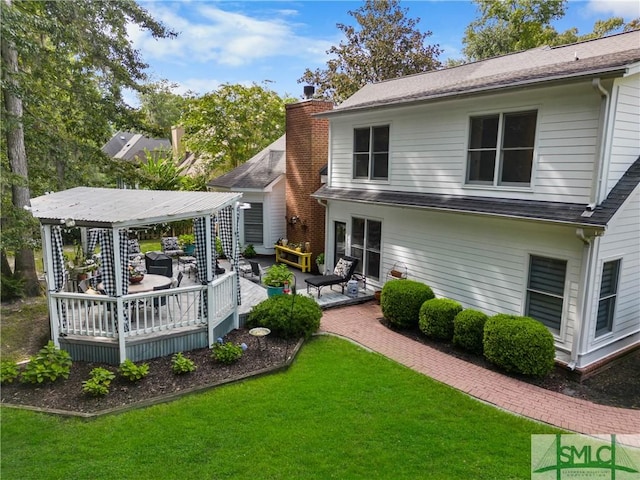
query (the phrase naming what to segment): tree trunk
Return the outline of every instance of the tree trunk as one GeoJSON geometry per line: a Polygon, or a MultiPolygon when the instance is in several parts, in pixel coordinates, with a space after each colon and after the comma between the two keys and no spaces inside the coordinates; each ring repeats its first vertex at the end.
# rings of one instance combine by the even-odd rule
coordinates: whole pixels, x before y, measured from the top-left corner
{"type": "MultiPolygon", "coordinates": [[[[30,193],[28,183],[28,174],[27,159],[24,139],[22,99],[17,95],[19,85],[14,77],[18,72],[18,55],[14,45],[10,44],[6,39],[2,39],[1,49],[3,68],[2,68],[4,84],[8,86],[3,92],[7,114],[6,133],[7,154],[12,172],[21,179],[12,185],[12,202],[14,207],[21,210],[30,205],[30,193]]],[[[40,288],[35,267],[34,251],[27,247],[18,249],[15,253],[15,269],[14,274],[25,280],[25,295],[30,296],[36,296],[40,294],[40,288]]],[[[4,0],[7,6],[11,7],[11,0],[4,0]]]]}

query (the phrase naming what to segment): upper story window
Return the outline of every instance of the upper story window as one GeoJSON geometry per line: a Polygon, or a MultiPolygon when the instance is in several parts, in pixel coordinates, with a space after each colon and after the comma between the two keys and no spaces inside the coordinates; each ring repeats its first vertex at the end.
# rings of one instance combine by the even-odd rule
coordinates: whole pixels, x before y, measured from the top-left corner
{"type": "Polygon", "coordinates": [[[620,267],[620,259],[615,261],[605,262],[603,266],[596,324],[596,337],[603,335],[612,331],[616,299],[617,295],[620,267]]]}
{"type": "Polygon", "coordinates": [[[471,118],[466,182],[469,184],[511,186],[529,186],[531,181],[537,112],[533,111],[527,111],[481,116],[471,118]]]}
{"type": "Polygon", "coordinates": [[[354,162],[354,178],[359,179],[388,180],[389,140],[389,125],[372,127],[358,128],[354,128],[354,146],[353,150],[354,162]]]}

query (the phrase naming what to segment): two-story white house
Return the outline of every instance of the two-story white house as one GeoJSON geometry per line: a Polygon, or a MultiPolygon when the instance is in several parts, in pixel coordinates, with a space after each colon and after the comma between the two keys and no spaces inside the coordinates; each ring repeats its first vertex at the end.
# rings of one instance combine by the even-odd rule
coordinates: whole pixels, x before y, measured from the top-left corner
{"type": "Polygon", "coordinates": [[[326,206],[326,250],[328,264],[345,253],[360,258],[360,269],[371,285],[383,285],[393,265],[407,265],[408,278],[427,283],[439,297],[449,297],[488,314],[505,313],[533,316],[554,333],[558,360],[580,370],[592,369],[606,359],[640,344],[640,30],[572,45],[551,48],[543,47],[451,68],[367,85],[332,111],[318,115],[330,120],[328,182],[313,195],[326,206]]]}

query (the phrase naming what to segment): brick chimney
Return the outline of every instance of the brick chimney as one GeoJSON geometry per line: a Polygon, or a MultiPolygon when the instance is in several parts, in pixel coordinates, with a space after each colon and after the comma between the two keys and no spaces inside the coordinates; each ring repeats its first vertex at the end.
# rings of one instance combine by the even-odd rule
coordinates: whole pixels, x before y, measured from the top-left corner
{"type": "Polygon", "coordinates": [[[324,251],[325,235],[325,208],[309,196],[321,187],[321,171],[328,161],[328,120],[313,117],[314,114],[333,109],[333,103],[320,100],[308,99],[300,102],[286,105],[286,202],[287,236],[289,242],[301,243],[309,242],[313,253],[312,266],[315,270],[315,258],[317,254],[324,251]]]}

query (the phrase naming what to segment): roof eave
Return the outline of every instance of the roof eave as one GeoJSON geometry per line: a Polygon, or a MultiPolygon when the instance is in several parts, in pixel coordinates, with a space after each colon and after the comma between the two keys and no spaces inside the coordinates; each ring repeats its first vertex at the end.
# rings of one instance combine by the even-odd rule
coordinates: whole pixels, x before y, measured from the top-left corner
{"type": "Polygon", "coordinates": [[[474,88],[468,90],[447,92],[418,98],[414,97],[394,99],[341,109],[339,108],[329,111],[318,113],[313,116],[318,117],[322,117],[329,118],[338,116],[342,114],[358,113],[381,108],[391,108],[408,105],[416,105],[450,99],[454,99],[489,93],[501,90],[508,90],[531,86],[562,83],[569,82],[582,78],[587,78],[600,76],[613,77],[626,73],[628,65],[610,67],[580,72],[568,75],[565,74],[517,81],[505,84],[492,85],[474,88]]]}
{"type": "Polygon", "coordinates": [[[354,203],[367,204],[379,206],[384,206],[416,209],[449,213],[469,215],[479,215],[496,218],[530,221],[561,226],[567,226],[575,228],[583,228],[598,231],[606,231],[606,225],[589,223],[573,222],[543,218],[504,214],[474,210],[470,210],[432,206],[408,204],[403,204],[384,201],[373,201],[350,198],[348,199],[337,198],[331,195],[325,195],[314,193],[311,197],[324,200],[347,201],[354,203]]]}

